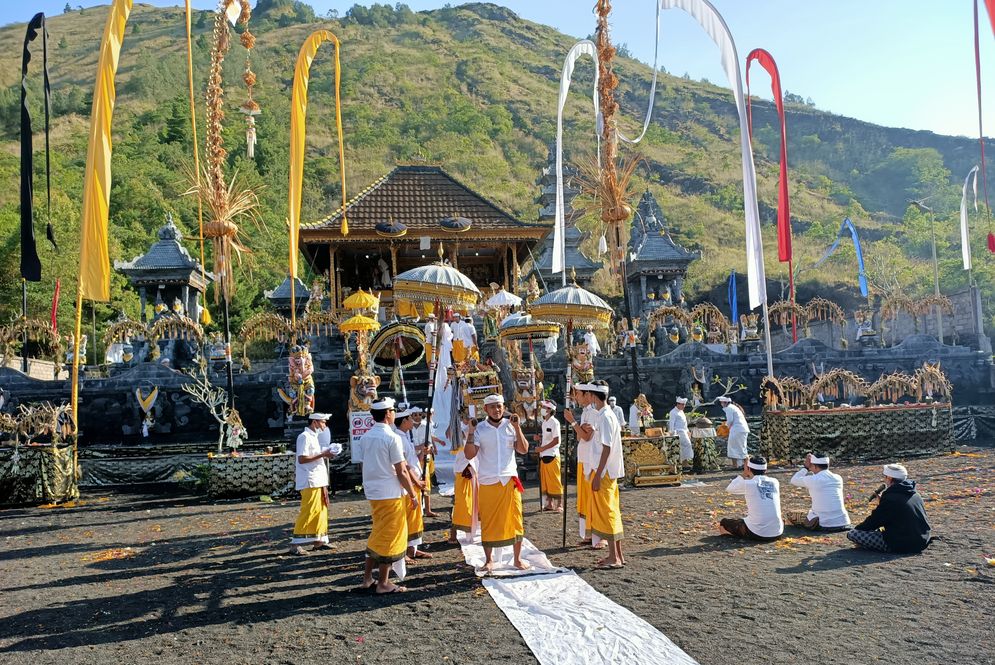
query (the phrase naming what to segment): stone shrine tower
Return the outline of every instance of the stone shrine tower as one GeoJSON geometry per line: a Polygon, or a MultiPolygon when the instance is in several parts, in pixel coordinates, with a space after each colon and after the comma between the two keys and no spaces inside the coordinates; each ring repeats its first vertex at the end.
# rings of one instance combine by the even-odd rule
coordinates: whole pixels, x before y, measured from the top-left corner
{"type": "Polygon", "coordinates": [[[654,196],[647,189],[642,196],[636,209],[632,226],[626,271],[628,290],[633,316],[642,317],[662,305],[679,305],[683,298],[683,286],[689,264],[701,257],[700,251],[691,251],[676,243],[669,234],[662,211],[654,196]]]}
{"type": "Polygon", "coordinates": [[[115,269],[127,276],[133,288],[138,291],[141,302],[141,319],[143,323],[153,320],[160,311],[173,311],[177,306],[183,311],[177,312],[196,321],[200,321],[201,297],[214,276],[209,272],[203,272],[201,266],[180,243],[182,234],[174,223],[171,215],[167,215],[166,224],[157,231],[158,239],[144,255],[139,256],[128,262],[115,262],[115,269]],[[153,306],[153,315],[148,316],[148,304],[153,306]]]}

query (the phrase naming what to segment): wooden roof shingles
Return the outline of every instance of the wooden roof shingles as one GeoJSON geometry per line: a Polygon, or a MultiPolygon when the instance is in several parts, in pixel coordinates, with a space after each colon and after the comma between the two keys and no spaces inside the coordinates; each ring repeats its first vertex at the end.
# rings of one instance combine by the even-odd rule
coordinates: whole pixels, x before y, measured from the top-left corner
{"type": "MultiPolygon", "coordinates": [[[[357,233],[362,236],[374,234],[377,222],[392,220],[405,224],[413,235],[422,235],[419,231],[442,231],[438,223],[444,218],[454,216],[466,217],[472,221],[472,229],[480,231],[545,228],[539,225],[528,224],[513,217],[498,206],[459,182],[438,166],[417,165],[413,166],[398,166],[349,200],[345,206],[351,235],[357,233]]],[[[342,206],[332,214],[316,222],[301,225],[302,241],[307,235],[333,233],[338,236],[343,211],[342,206]]]]}

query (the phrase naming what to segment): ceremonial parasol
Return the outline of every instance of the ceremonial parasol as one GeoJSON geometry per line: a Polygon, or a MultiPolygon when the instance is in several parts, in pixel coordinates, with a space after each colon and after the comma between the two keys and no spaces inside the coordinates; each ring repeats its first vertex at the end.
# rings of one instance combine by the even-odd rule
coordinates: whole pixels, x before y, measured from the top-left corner
{"type": "Polygon", "coordinates": [[[368,310],[376,308],[379,303],[379,299],[371,294],[362,289],[346,298],[343,302],[343,307],[352,310],[368,310]]]}
{"type": "MultiPolygon", "coordinates": [[[[446,306],[462,309],[474,308],[482,295],[471,279],[451,266],[442,263],[443,248],[440,242],[439,249],[439,263],[418,267],[399,274],[395,277],[393,285],[393,296],[396,302],[402,300],[414,302],[433,302],[435,310],[440,316],[432,346],[433,351],[429,366],[428,398],[430,405],[434,395],[435,377],[443,325],[440,308],[446,306]]],[[[427,413],[424,445],[428,447],[431,428],[431,410],[427,413]]]]}
{"type": "Polygon", "coordinates": [[[374,364],[384,367],[391,368],[398,364],[403,368],[411,367],[420,361],[424,355],[424,346],[425,340],[424,333],[416,325],[403,322],[394,322],[384,327],[370,343],[370,355],[374,364]]]}
{"type": "Polygon", "coordinates": [[[344,333],[355,332],[374,332],[380,329],[380,323],[374,319],[363,315],[355,315],[339,324],[340,331],[344,333]]]}
{"type": "MultiPolygon", "coordinates": [[[[598,296],[580,287],[574,282],[541,297],[531,304],[530,311],[533,315],[552,322],[563,323],[566,327],[567,362],[564,397],[564,408],[571,408],[571,374],[569,364],[569,348],[572,344],[573,324],[589,325],[600,328],[609,327],[613,312],[612,307],[598,296]]],[[[566,500],[564,500],[563,545],[566,541],[566,500]]],[[[563,483],[565,488],[567,465],[563,465],[563,483]]],[[[568,459],[570,454],[569,439],[567,439],[566,455],[568,459]]]]}
{"type": "Polygon", "coordinates": [[[547,339],[551,337],[557,337],[560,333],[560,324],[535,319],[529,314],[513,315],[506,318],[499,328],[498,334],[500,341],[511,341],[541,339],[547,339]]]}
{"type": "Polygon", "coordinates": [[[522,298],[514,294],[507,291],[502,288],[494,295],[489,298],[485,304],[489,307],[519,307],[522,303],[522,298]]]}

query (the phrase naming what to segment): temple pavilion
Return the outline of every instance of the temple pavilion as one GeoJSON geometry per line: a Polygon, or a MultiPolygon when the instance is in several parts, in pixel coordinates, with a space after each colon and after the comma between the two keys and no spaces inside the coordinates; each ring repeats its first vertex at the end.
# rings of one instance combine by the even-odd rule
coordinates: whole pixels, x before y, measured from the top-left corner
{"type": "Polygon", "coordinates": [[[394,276],[407,270],[439,260],[438,252],[441,241],[445,260],[472,279],[482,292],[494,283],[512,291],[517,280],[519,267],[550,231],[548,225],[521,221],[458,181],[436,165],[401,165],[369,185],[328,217],[301,226],[299,244],[304,257],[315,273],[328,276],[333,308],[341,306],[343,299],[359,288],[380,292],[384,305],[392,304],[391,288],[394,276]],[[344,236],[339,229],[344,212],[347,217],[349,232],[344,236]]]}

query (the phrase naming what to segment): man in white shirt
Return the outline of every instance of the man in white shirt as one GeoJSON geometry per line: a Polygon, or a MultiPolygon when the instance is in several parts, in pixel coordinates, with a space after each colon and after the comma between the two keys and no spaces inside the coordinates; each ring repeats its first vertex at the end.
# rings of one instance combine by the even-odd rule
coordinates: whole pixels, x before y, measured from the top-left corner
{"type": "Polygon", "coordinates": [[[302,544],[313,543],[312,550],[335,549],[328,541],[328,472],[324,460],[333,458],[335,454],[330,447],[322,447],[318,434],[326,429],[326,422],[330,415],[322,413],[312,413],[309,417],[309,426],[297,437],[295,465],[295,487],[301,494],[301,507],[295,524],[290,547],[290,554],[301,556],[308,554],[302,544]]]}
{"type": "Polygon", "coordinates": [[[846,531],[852,528],[849,516],[844,503],[843,480],[840,476],[829,471],[830,458],[826,455],[809,453],[804,460],[803,467],[789,480],[792,485],[807,488],[812,500],[811,508],[807,513],[793,511],[786,513],[786,519],[792,525],[815,531],[831,532],[846,531]]]}
{"type": "Polygon", "coordinates": [[[619,422],[624,427],[628,425],[622,408],[617,405],[617,401],[615,396],[610,396],[608,399],[608,405],[609,407],[615,415],[619,422]]]}
{"type": "Polygon", "coordinates": [[[600,537],[592,532],[590,526],[591,494],[590,476],[597,461],[591,459],[594,433],[593,422],[594,415],[592,394],[593,384],[581,383],[574,386],[574,402],[582,408],[581,419],[577,421],[572,409],[564,409],[564,417],[575,433],[577,445],[576,455],[577,459],[576,487],[578,523],[580,541],[579,545],[591,545],[600,550],[603,546],[600,537]]]}
{"type": "Polygon", "coordinates": [[[423,494],[424,515],[428,517],[437,517],[437,514],[432,511],[431,506],[432,477],[435,472],[435,458],[436,451],[435,444],[431,442],[426,445],[426,426],[423,420],[424,410],[417,406],[412,406],[409,410],[411,415],[412,425],[410,436],[416,447],[424,447],[424,479],[425,486],[423,494]]]}
{"type": "Polygon", "coordinates": [[[725,490],[732,494],[744,495],[747,505],[747,514],[745,518],[723,518],[718,527],[719,533],[740,538],[768,542],[778,539],[783,534],[783,523],[781,515],[779,485],[778,479],[766,475],[768,463],[764,457],[755,456],[750,458],[741,475],[734,478],[725,490]]]}
{"type": "Polygon", "coordinates": [[[593,445],[589,459],[592,463],[591,486],[591,533],[607,542],[608,555],[597,561],[597,567],[614,569],[623,567],[625,562],[622,550],[623,529],[618,484],[618,479],[624,476],[624,468],[621,441],[621,427],[613,412],[606,405],[609,389],[605,381],[599,380],[592,383],[592,407],[593,445]]]}
{"type": "Polygon", "coordinates": [[[728,396],[720,396],[718,400],[726,417],[725,423],[729,430],[727,437],[727,455],[737,468],[743,468],[744,460],[748,457],[747,442],[750,431],[743,409],[732,401],[728,396]]]}
{"type": "Polygon", "coordinates": [[[471,420],[468,424],[465,455],[468,460],[477,459],[479,478],[478,503],[482,546],[485,553],[485,569],[489,572],[493,570],[492,552],[494,548],[512,545],[514,555],[513,566],[525,571],[530,566],[520,559],[524,530],[521,496],[523,489],[517,474],[516,453],[525,455],[529,447],[521,429],[518,414],[511,414],[510,419],[504,419],[504,397],[493,393],[484,399],[484,409],[487,415],[486,419],[475,425],[471,420]]]}
{"type": "Polygon", "coordinates": [[[561,474],[560,451],[560,423],[555,416],[556,408],[554,403],[548,400],[544,400],[540,404],[542,419],[540,426],[539,445],[536,450],[539,458],[539,475],[542,495],[545,502],[544,511],[562,512],[562,504],[563,488],[561,474]]]}
{"type": "Polygon", "coordinates": [[[479,357],[477,348],[476,330],[469,315],[462,320],[458,320],[452,325],[453,343],[453,360],[457,363],[462,363],[472,358],[479,357]]]}
{"type": "Polygon", "coordinates": [[[407,589],[388,582],[392,567],[402,581],[405,575],[404,559],[407,545],[407,526],[406,509],[417,507],[417,501],[406,470],[401,437],[393,431],[395,404],[393,399],[386,397],[373,404],[370,412],[375,425],[362,436],[360,441],[364,451],[362,470],[364,494],[371,505],[372,529],[367,544],[363,581],[363,588],[370,592],[383,593],[403,592],[407,589]],[[379,579],[374,583],[373,569],[378,568],[379,579]]]}
{"type": "Polygon", "coordinates": [[[668,421],[668,431],[672,434],[678,436],[680,443],[680,461],[685,462],[693,459],[693,449],[685,410],[688,399],[684,397],[678,397],[674,408],[670,411],[668,421]]]}
{"type": "Polygon", "coordinates": [[[394,430],[401,438],[405,456],[405,464],[412,488],[414,489],[417,508],[410,508],[407,512],[408,546],[407,555],[407,563],[413,563],[415,559],[433,558],[431,554],[417,549],[423,543],[424,526],[422,502],[422,496],[425,486],[422,476],[421,456],[424,448],[412,441],[410,434],[413,426],[410,410],[405,406],[405,410],[395,412],[394,430]]]}
{"type": "Polygon", "coordinates": [[[584,341],[587,345],[590,353],[590,358],[595,358],[601,353],[601,348],[596,335],[592,326],[588,325],[583,337],[584,341]]]}

